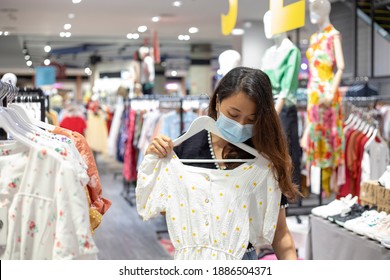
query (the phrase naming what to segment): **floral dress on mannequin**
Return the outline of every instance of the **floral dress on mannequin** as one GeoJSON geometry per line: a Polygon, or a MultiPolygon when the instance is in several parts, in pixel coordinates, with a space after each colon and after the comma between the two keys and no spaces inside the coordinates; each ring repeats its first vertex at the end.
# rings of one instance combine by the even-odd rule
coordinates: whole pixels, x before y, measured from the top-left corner
{"type": "Polygon", "coordinates": [[[309,134],[307,138],[307,145],[306,154],[308,167],[313,165],[327,170],[331,172],[344,162],[344,149],[342,123],[342,99],[338,90],[335,94],[332,102],[329,107],[322,106],[320,101],[330,95],[334,76],[334,70],[336,63],[334,52],[334,37],[341,34],[330,24],[320,32],[314,33],[310,39],[310,45],[306,53],[309,63],[310,69],[310,73],[308,85],[308,105],[307,109],[309,134]]]}

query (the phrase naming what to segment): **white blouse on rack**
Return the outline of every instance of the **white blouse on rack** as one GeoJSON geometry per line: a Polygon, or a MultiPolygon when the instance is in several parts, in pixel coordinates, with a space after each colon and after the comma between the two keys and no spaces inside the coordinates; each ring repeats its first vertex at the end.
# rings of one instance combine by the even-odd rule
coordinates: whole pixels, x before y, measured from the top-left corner
{"type": "Polygon", "coordinates": [[[175,259],[190,259],[195,260],[218,259],[242,259],[249,242],[256,246],[272,243],[277,223],[280,208],[281,192],[271,170],[269,161],[260,156],[253,164],[245,163],[232,170],[217,170],[191,166],[182,164],[173,151],[169,156],[161,159],[154,155],[146,155],[139,169],[136,192],[137,210],[144,220],[158,216],[162,212],[166,212],[166,218],[170,237],[175,248],[175,259]]]}

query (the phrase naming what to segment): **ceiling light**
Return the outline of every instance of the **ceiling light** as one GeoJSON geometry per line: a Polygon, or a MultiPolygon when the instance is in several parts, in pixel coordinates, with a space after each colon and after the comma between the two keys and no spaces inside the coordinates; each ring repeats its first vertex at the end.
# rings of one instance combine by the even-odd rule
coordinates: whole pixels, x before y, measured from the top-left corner
{"type": "Polygon", "coordinates": [[[244,30],[240,28],[236,28],[232,30],[231,34],[237,36],[242,35],[244,34],[244,30]]]}
{"type": "Polygon", "coordinates": [[[182,2],[180,1],[175,1],[171,4],[175,7],[179,7],[182,6],[182,2]]]}
{"type": "Polygon", "coordinates": [[[69,13],[68,16],[69,19],[71,19],[75,18],[75,14],[73,13],[69,13]]]}
{"type": "Polygon", "coordinates": [[[69,24],[65,24],[64,26],[64,29],[67,30],[71,29],[71,24],[67,23],[69,24]]]}
{"type": "Polygon", "coordinates": [[[152,18],[152,21],[155,22],[159,22],[160,21],[160,17],[156,16],[152,18]]]}
{"type": "Polygon", "coordinates": [[[173,70],[172,72],[171,70],[171,76],[175,77],[176,75],[177,77],[177,71],[173,70]]]}
{"type": "Polygon", "coordinates": [[[26,59],[24,60],[30,60],[31,56],[27,54],[26,54],[24,58],[26,59]]]}
{"type": "Polygon", "coordinates": [[[195,33],[199,32],[199,29],[196,27],[193,27],[189,28],[188,32],[192,34],[195,33]]]}
{"type": "Polygon", "coordinates": [[[73,3],[76,4],[80,3],[82,0],[72,0],[73,3]]]}
{"type": "Polygon", "coordinates": [[[31,65],[32,67],[32,61],[30,60],[26,62],[26,65],[30,67],[31,65]]]}
{"type": "Polygon", "coordinates": [[[184,40],[184,35],[179,35],[178,38],[180,40],[184,40]]]}
{"type": "Polygon", "coordinates": [[[9,32],[8,31],[4,31],[3,35],[6,36],[10,35],[9,34],[9,32]]]}
{"type": "Polygon", "coordinates": [[[47,53],[51,51],[51,46],[50,45],[46,45],[44,48],[44,51],[47,53]]]}
{"type": "Polygon", "coordinates": [[[3,33],[2,30],[1,32],[0,30],[0,37],[3,33]]]}
{"type": "Polygon", "coordinates": [[[138,39],[140,36],[138,33],[133,33],[133,39],[138,39]]]}
{"type": "Polygon", "coordinates": [[[143,25],[141,26],[139,26],[137,30],[138,30],[138,32],[142,33],[146,31],[147,30],[147,26],[143,25]]]}
{"type": "Polygon", "coordinates": [[[129,39],[133,39],[133,34],[131,33],[129,33],[125,36],[129,39]]]}
{"type": "Polygon", "coordinates": [[[252,27],[252,23],[250,21],[246,21],[248,22],[245,22],[243,26],[245,27],[243,28],[251,28],[252,27]]]}
{"type": "Polygon", "coordinates": [[[65,37],[65,32],[60,32],[59,36],[60,34],[60,37],[65,37]]]}
{"type": "Polygon", "coordinates": [[[188,35],[184,35],[184,40],[190,40],[190,36],[188,35]]]}
{"type": "Polygon", "coordinates": [[[48,66],[48,64],[49,66],[51,62],[50,59],[45,59],[44,61],[44,65],[48,66]]]}
{"type": "Polygon", "coordinates": [[[71,32],[65,32],[65,37],[69,38],[70,36],[71,38],[71,32]]]}
{"type": "Polygon", "coordinates": [[[88,67],[86,67],[85,70],[84,70],[87,75],[92,75],[92,70],[88,67]]]}

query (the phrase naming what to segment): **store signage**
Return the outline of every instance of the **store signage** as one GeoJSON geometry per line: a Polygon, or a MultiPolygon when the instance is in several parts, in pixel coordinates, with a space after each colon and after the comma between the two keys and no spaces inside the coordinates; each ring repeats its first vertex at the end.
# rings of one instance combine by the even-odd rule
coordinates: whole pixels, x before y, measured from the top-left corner
{"type": "Polygon", "coordinates": [[[299,0],[294,3],[288,5],[284,5],[287,0],[270,0],[270,9],[272,13],[272,34],[274,35],[296,29],[304,26],[305,22],[305,0],[299,0]]]}
{"type": "Polygon", "coordinates": [[[234,28],[236,24],[238,11],[238,0],[229,0],[229,11],[227,15],[223,14],[221,16],[221,24],[222,34],[226,36],[230,34],[234,28]]]}
{"type": "MultiPolygon", "coordinates": [[[[305,23],[305,0],[270,0],[270,9],[272,12],[272,34],[274,35],[302,27],[305,23]],[[285,5],[286,2],[290,2],[290,3],[285,5]],[[293,4],[292,1],[296,1],[293,4]]],[[[229,0],[229,10],[227,14],[221,14],[221,28],[222,34],[226,36],[230,34],[235,27],[237,19],[238,9],[238,0],[229,0]]]]}
{"type": "Polygon", "coordinates": [[[35,87],[38,87],[51,85],[55,84],[56,78],[56,68],[53,66],[37,66],[35,70],[35,87]]]}

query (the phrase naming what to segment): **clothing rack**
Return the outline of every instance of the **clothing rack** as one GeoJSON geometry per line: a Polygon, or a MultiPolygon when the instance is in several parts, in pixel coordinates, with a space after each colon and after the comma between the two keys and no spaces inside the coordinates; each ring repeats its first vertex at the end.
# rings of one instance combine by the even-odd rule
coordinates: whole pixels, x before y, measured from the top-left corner
{"type": "Polygon", "coordinates": [[[148,95],[141,97],[129,98],[125,104],[129,104],[131,108],[131,103],[135,101],[149,101],[147,100],[154,101],[172,103],[178,103],[179,106],[174,107],[179,109],[180,119],[180,134],[184,134],[184,112],[183,105],[184,101],[208,101],[210,100],[208,96],[205,94],[201,94],[203,95],[193,96],[179,96],[157,95],[148,95]]]}
{"type": "MultiPolygon", "coordinates": [[[[209,102],[209,97],[204,95],[194,96],[177,96],[155,95],[147,95],[147,96],[131,98],[125,99],[124,102],[125,106],[132,108],[132,103],[145,101],[158,102],[160,106],[161,104],[166,103],[174,104],[174,106],[162,106],[162,108],[177,109],[179,110],[180,118],[180,134],[184,134],[184,115],[185,111],[183,106],[186,101],[200,101],[209,102]]],[[[123,187],[122,196],[128,201],[131,206],[135,206],[134,200],[135,196],[132,192],[132,188],[135,187],[135,182],[128,182],[123,177],[123,187]]],[[[119,173],[115,173],[114,178],[121,174],[119,173]]]]}
{"type": "Polygon", "coordinates": [[[41,89],[37,88],[22,88],[24,89],[19,89],[18,94],[14,100],[13,101],[13,102],[18,103],[40,103],[40,120],[44,122],[45,120],[46,115],[45,114],[48,109],[45,102],[46,102],[46,97],[41,89]]]}

